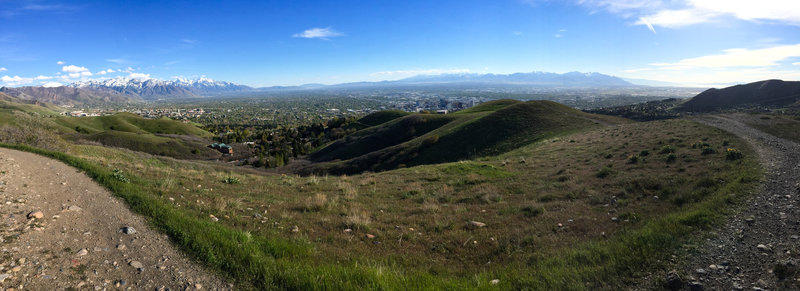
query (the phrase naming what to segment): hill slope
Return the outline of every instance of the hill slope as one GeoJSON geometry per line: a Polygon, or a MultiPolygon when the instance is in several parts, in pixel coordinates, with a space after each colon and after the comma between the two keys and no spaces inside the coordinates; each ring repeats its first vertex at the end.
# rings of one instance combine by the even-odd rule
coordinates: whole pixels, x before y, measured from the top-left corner
{"type": "Polygon", "coordinates": [[[206,147],[210,142],[211,133],[210,133],[193,125],[165,118],[159,119],[146,119],[130,113],[120,113],[110,116],[88,117],[63,117],[55,119],[54,123],[60,126],[60,130],[74,139],[98,142],[105,146],[125,148],[136,151],[159,155],[185,159],[207,159],[219,157],[219,153],[206,147]]]}
{"type": "Polygon", "coordinates": [[[560,104],[548,101],[535,101],[523,102],[511,100],[500,100],[486,103],[460,113],[445,115],[423,114],[413,114],[362,130],[342,140],[336,142],[310,155],[309,160],[316,163],[307,166],[299,172],[304,173],[356,173],[366,171],[383,171],[405,166],[440,163],[500,154],[531,143],[544,138],[580,129],[596,127],[599,122],[610,123],[621,123],[625,120],[584,113],[560,104]]]}
{"type": "Polygon", "coordinates": [[[796,81],[768,80],[718,89],[712,88],[703,92],[682,104],[679,109],[684,111],[705,112],[721,109],[732,108],[739,106],[749,105],[764,106],[784,106],[792,104],[800,100],[800,82],[796,81]]]}

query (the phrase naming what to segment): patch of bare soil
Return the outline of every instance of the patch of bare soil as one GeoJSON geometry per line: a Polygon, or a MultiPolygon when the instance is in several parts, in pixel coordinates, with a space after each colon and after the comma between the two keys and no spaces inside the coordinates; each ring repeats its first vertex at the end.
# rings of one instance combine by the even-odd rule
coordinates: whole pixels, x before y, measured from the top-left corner
{"type": "Polygon", "coordinates": [[[151,229],[144,218],[131,212],[123,202],[81,172],[58,161],[29,153],[0,148],[0,261],[0,287],[7,290],[62,290],[66,289],[93,290],[191,290],[204,289],[217,290],[234,288],[215,273],[190,260],[173,246],[167,236],[151,229]]]}

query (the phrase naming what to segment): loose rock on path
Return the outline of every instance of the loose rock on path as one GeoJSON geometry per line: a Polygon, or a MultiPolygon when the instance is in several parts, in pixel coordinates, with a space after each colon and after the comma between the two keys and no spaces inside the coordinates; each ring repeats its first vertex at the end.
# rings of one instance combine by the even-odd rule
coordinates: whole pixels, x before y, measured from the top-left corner
{"type": "Polygon", "coordinates": [[[60,162],[34,154],[7,149],[0,149],[0,256],[0,291],[12,288],[19,290],[60,290],[71,288],[86,290],[116,290],[123,289],[146,290],[191,290],[202,288],[213,290],[231,289],[232,287],[215,274],[187,258],[174,247],[166,236],[148,227],[144,218],[132,213],[124,203],[81,172],[60,162]],[[128,232],[119,231],[128,227],[128,232]]]}
{"type": "MultiPolygon", "coordinates": [[[[764,184],[747,202],[740,212],[730,217],[728,222],[710,239],[700,245],[698,249],[675,258],[677,269],[664,274],[649,276],[652,281],[659,276],[664,283],[661,288],[677,290],[800,290],[800,267],[797,262],[800,257],[800,210],[798,203],[800,196],[800,147],[797,143],[773,136],[746,125],[733,115],[695,117],[695,121],[730,132],[746,140],[756,151],[765,171],[764,184]]],[[[643,284],[648,289],[656,287],[643,284]]]]}

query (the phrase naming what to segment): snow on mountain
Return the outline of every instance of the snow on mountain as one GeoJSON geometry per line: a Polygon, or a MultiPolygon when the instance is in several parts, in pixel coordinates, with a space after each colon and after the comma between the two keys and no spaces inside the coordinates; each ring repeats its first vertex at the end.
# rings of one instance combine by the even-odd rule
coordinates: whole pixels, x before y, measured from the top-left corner
{"type": "Polygon", "coordinates": [[[194,79],[176,78],[176,80],[163,80],[151,78],[116,77],[111,79],[79,81],[68,86],[75,88],[86,88],[100,90],[111,90],[118,93],[140,96],[145,99],[166,98],[194,97],[208,95],[212,95],[224,93],[248,91],[252,89],[250,87],[222,81],[215,81],[205,77],[194,79]]]}

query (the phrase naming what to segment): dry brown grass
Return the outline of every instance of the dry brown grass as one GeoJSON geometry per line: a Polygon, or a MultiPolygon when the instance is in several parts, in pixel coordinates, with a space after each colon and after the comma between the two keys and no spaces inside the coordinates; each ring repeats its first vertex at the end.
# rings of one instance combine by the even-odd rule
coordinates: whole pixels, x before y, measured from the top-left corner
{"type": "Polygon", "coordinates": [[[372,219],[369,214],[366,210],[352,209],[346,217],[345,221],[348,226],[355,229],[368,229],[369,225],[372,223],[372,219]]]}

